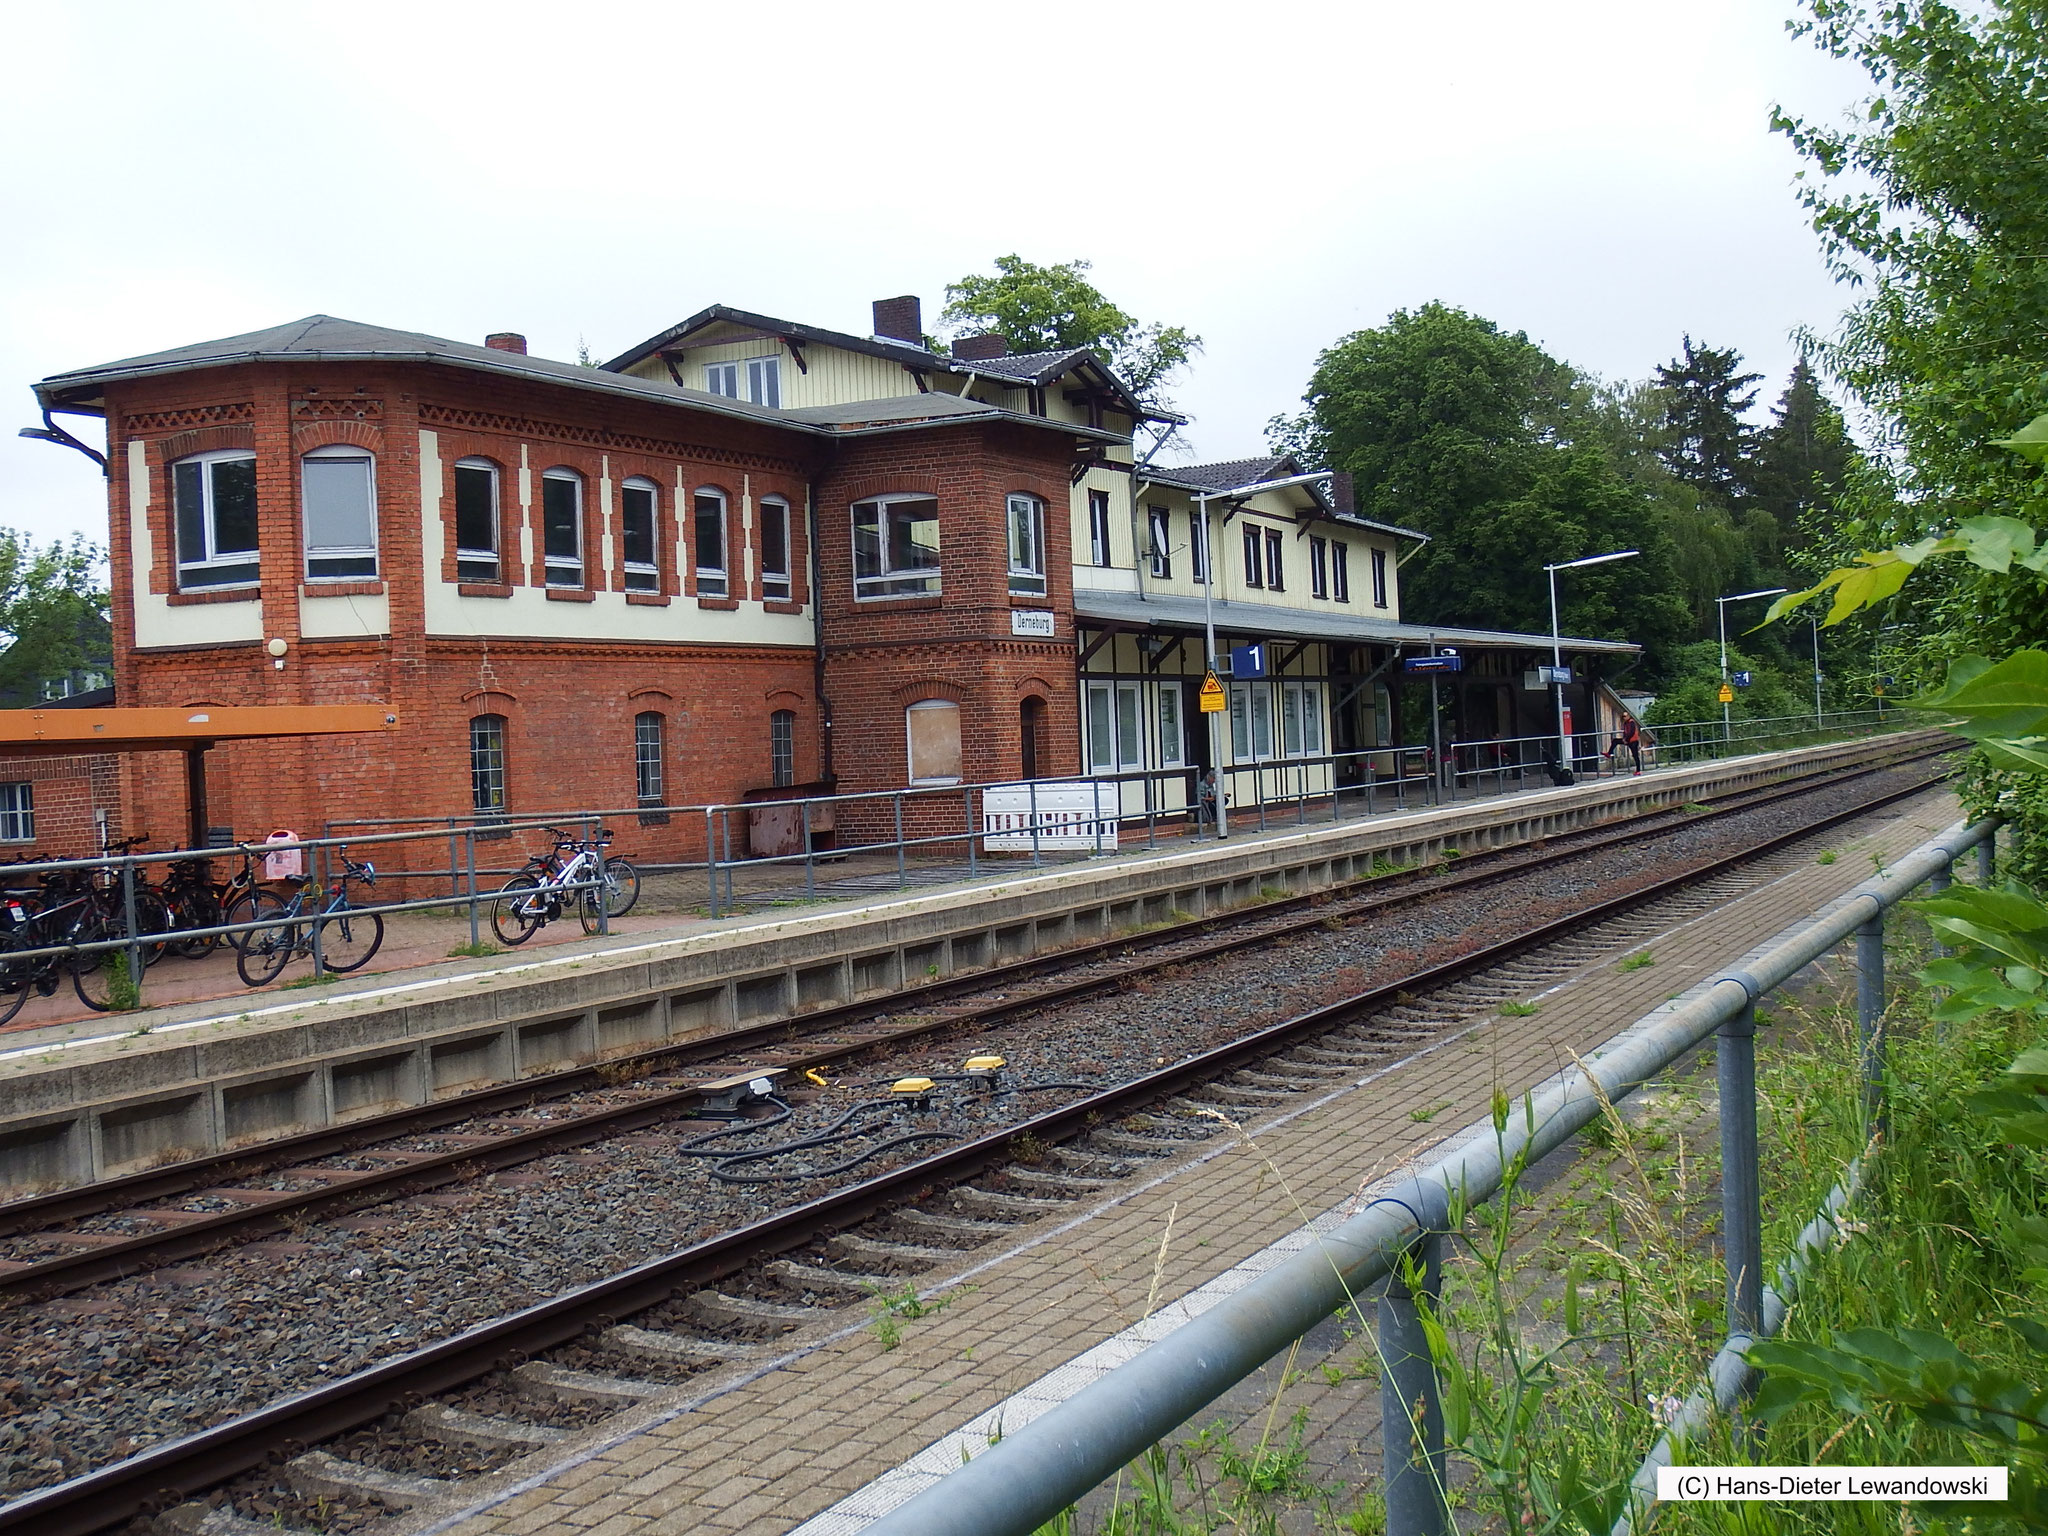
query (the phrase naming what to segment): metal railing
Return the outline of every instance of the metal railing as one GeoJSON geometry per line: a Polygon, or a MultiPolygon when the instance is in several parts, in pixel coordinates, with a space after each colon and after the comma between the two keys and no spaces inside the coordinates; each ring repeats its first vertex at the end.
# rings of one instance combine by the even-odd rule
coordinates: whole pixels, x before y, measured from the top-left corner
{"type": "Polygon", "coordinates": [[[1636,1476],[1635,1518],[1654,1496],[1656,1465],[1670,1460],[1672,1437],[1698,1433],[1715,1406],[1735,1408],[1754,1384],[1742,1351],[1778,1328],[1803,1270],[1828,1241],[1859,1172],[1852,1165],[1799,1239],[1772,1287],[1763,1285],[1754,1052],[1757,1001],[1852,935],[1857,939],[1859,1048],[1866,1119],[1881,1124],[1884,1077],[1884,929],[1886,913],[1922,883],[1947,884],[1956,858],[1975,846],[1987,883],[1996,820],[1950,827],[1747,966],[1722,972],[1685,1003],[1653,1013],[1598,1055],[1525,1096],[1521,1110],[1469,1128],[1451,1152],[1368,1203],[1361,1211],[1085,1388],[1021,1426],[867,1527],[867,1536],[1027,1536],[1170,1435],[1222,1394],[1384,1278],[1388,1283],[1378,1308],[1387,1536],[1438,1536],[1453,1529],[1446,1497],[1446,1464],[1438,1384],[1415,1293],[1436,1296],[1443,1238],[1453,1209],[1491,1199],[1512,1174],[1565,1143],[1713,1035],[1716,1039],[1728,1341],[1709,1369],[1710,1383],[1684,1407],[1636,1476]]]}

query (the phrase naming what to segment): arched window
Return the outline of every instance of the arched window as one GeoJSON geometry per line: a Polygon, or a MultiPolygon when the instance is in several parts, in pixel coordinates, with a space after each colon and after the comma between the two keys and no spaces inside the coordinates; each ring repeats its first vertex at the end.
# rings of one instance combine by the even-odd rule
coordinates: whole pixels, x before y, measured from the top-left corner
{"type": "Polygon", "coordinates": [[[347,444],[314,449],[302,457],[302,496],[306,579],[310,581],[375,579],[378,569],[374,460],[367,451],[347,444]]]}
{"type": "Polygon", "coordinates": [[[657,529],[658,487],[653,480],[637,476],[624,480],[621,493],[625,587],[628,591],[659,592],[661,583],[658,556],[657,529]]]}
{"type": "Polygon", "coordinates": [[[958,783],[962,775],[962,740],[959,705],[950,701],[933,699],[913,703],[906,711],[907,752],[910,780],[914,783],[958,783]]]}
{"type": "Polygon", "coordinates": [[[458,581],[496,584],[501,580],[499,518],[500,475],[498,466],[488,458],[468,457],[457,461],[453,473],[455,502],[458,581]]]}
{"type": "Polygon", "coordinates": [[[557,467],[546,470],[542,478],[545,582],[548,587],[577,588],[584,586],[583,498],[583,477],[572,469],[557,467]]]}
{"type": "Polygon", "coordinates": [[[664,803],[664,716],[657,712],[643,712],[635,716],[635,767],[637,800],[641,806],[657,806],[664,803]]]}
{"type": "Polygon", "coordinates": [[[697,591],[700,596],[725,597],[729,592],[726,525],[727,519],[727,499],[722,491],[707,487],[695,491],[693,499],[693,526],[697,591]]]}
{"type": "Polygon", "coordinates": [[[179,586],[181,590],[255,584],[259,579],[255,455],[243,449],[198,454],[172,465],[172,479],[179,586]]]}
{"type": "Polygon", "coordinates": [[[777,788],[795,783],[795,713],[787,709],[774,711],[770,720],[771,782],[777,788]]]}
{"type": "Polygon", "coordinates": [[[502,818],[505,814],[506,782],[505,716],[485,713],[470,720],[470,754],[473,808],[481,818],[502,818]]]}

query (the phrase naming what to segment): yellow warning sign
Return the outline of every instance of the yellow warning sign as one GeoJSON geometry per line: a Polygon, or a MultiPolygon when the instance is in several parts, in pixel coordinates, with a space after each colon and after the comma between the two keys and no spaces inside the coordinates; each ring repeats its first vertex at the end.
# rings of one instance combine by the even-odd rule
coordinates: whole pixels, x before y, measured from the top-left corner
{"type": "Polygon", "coordinates": [[[1226,697],[1224,689],[1215,673],[1211,671],[1205,677],[1199,691],[1199,709],[1203,713],[1223,712],[1226,707],[1226,697]]]}
{"type": "Polygon", "coordinates": [[[1725,704],[1732,703],[1735,695],[1732,686],[1724,683],[1719,689],[1719,702],[1725,704]]]}

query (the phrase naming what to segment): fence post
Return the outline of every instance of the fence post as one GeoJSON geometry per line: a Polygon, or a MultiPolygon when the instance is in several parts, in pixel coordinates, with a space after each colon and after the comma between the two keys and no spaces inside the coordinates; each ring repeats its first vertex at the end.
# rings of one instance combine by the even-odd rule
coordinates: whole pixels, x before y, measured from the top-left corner
{"type": "Polygon", "coordinates": [[[805,892],[807,900],[815,894],[815,854],[812,845],[812,802],[806,799],[799,803],[800,824],[799,829],[803,841],[805,862],[805,892]]]}
{"type": "Polygon", "coordinates": [[[1755,1069],[1755,1009],[1753,999],[1719,1027],[1716,1048],[1722,1163],[1723,1238],[1727,1304],[1727,1329],[1730,1334],[1756,1335],[1761,1320],[1761,1233],[1755,1069]]]}
{"type": "Polygon", "coordinates": [[[470,945],[473,950],[481,948],[476,859],[476,839],[474,827],[464,830],[463,836],[466,847],[467,881],[470,934],[470,945]]]}
{"type": "MultiPolygon", "coordinates": [[[[1036,794],[1036,779],[1027,783],[1028,803],[1028,813],[1032,845],[1032,862],[1034,867],[1041,865],[1039,815],[1036,794]]],[[[1092,794],[1095,780],[1090,780],[1092,794]]]]}
{"type": "MultiPolygon", "coordinates": [[[[131,986],[136,989],[138,1002],[143,968],[139,935],[136,896],[135,860],[132,854],[123,858],[122,878],[125,924],[128,942],[125,953],[125,961],[131,986]]],[[[104,954],[99,962],[104,966],[107,958],[104,954]]]]}
{"type": "Polygon", "coordinates": [[[1995,852],[1996,834],[1994,830],[1977,844],[1977,865],[1978,875],[1977,882],[1980,886],[1988,889],[1993,885],[1995,876],[1995,852]]]}
{"type": "Polygon", "coordinates": [[[730,807],[721,807],[719,812],[721,841],[726,883],[726,905],[729,910],[736,910],[737,902],[731,843],[730,807]]]}
{"type": "Polygon", "coordinates": [[[976,833],[973,809],[973,786],[963,786],[963,823],[966,833],[968,858],[971,878],[978,874],[978,863],[976,833]]]}
{"type": "Polygon", "coordinates": [[[325,909],[326,893],[324,874],[324,847],[315,846],[311,866],[313,878],[310,919],[310,948],[315,978],[325,975],[322,915],[325,909]]]}
{"type": "Polygon", "coordinates": [[[899,790],[893,796],[895,834],[899,881],[899,891],[907,886],[906,854],[904,839],[903,795],[899,790]]]}
{"type": "MultiPolygon", "coordinates": [[[[1954,869],[1953,859],[1940,865],[1928,881],[1928,886],[1931,893],[1937,895],[1949,889],[1953,883],[1954,869]]],[[[1937,937],[1933,945],[1933,952],[1938,956],[1948,956],[1953,951],[1937,937]]]]}
{"type": "MultiPolygon", "coordinates": [[[[1392,1273],[1377,1307],[1379,1349],[1385,1369],[1380,1383],[1387,1536],[1444,1536],[1450,1527],[1445,1492],[1446,1459],[1444,1451],[1442,1410],[1432,1356],[1405,1265],[1392,1273]]],[[[1410,1252],[1420,1290],[1433,1304],[1440,1289],[1441,1236],[1426,1232],[1410,1252]]]]}
{"type": "Polygon", "coordinates": [[[707,807],[704,812],[706,861],[710,916],[715,919],[721,915],[718,882],[718,854],[715,836],[713,808],[707,807]]]}
{"type": "Polygon", "coordinates": [[[1866,1131],[1882,1131],[1887,1127],[1883,1099],[1886,1049],[1884,1030],[1885,992],[1885,920],[1883,907],[1879,907],[1857,930],[1857,991],[1859,1046],[1863,1087],[1862,1097],[1866,1131]]]}
{"type": "Polygon", "coordinates": [[[586,817],[583,824],[585,847],[591,850],[597,865],[592,876],[597,883],[591,894],[597,901],[599,936],[609,936],[609,907],[610,891],[603,867],[605,854],[598,837],[600,829],[594,819],[586,817]]]}

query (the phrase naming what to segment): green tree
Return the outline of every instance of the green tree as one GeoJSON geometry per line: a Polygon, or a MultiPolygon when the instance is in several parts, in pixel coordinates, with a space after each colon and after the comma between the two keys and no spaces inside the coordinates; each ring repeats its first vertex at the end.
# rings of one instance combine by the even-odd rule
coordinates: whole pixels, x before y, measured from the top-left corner
{"type": "Polygon", "coordinates": [[[1837,503],[1849,486],[1857,453],[1840,412],[1828,398],[1807,358],[1802,354],[1774,410],[1772,423],[1757,438],[1748,480],[1757,506],[1772,516],[1784,548],[1798,547],[1817,535],[1825,536],[1837,519],[1837,503]]]}
{"type": "Polygon", "coordinates": [[[1201,348],[1201,339],[1183,327],[1141,322],[1108,300],[1086,277],[1092,263],[1081,259],[1042,267],[1013,253],[996,259],[994,274],[971,274],[948,286],[941,323],[952,328],[952,337],[991,332],[1004,336],[1013,351],[1034,352],[1083,348],[1095,349],[1138,397],[1153,405],[1163,405],[1163,390],[1172,377],[1201,348]]]}
{"type": "Polygon", "coordinates": [[[1682,355],[1656,370],[1655,383],[1663,408],[1661,455],[1674,476],[1715,498],[1733,511],[1749,498],[1749,458],[1755,434],[1744,418],[1753,405],[1760,374],[1740,371],[1742,359],[1736,350],[1697,346],[1689,335],[1682,338],[1682,355]]]}
{"type": "Polygon", "coordinates": [[[107,593],[100,581],[103,552],[81,537],[40,547],[18,530],[0,527],[0,700],[21,704],[39,699],[43,684],[83,668],[110,667],[111,643],[107,593]]]}

